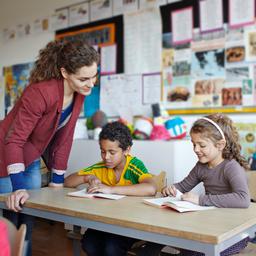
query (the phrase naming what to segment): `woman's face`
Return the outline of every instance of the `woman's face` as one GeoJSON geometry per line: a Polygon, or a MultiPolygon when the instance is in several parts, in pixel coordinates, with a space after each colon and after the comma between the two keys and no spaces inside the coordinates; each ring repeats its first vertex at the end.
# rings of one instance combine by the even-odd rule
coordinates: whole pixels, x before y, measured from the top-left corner
{"type": "Polygon", "coordinates": [[[85,96],[89,95],[96,82],[97,78],[97,65],[98,64],[94,63],[92,65],[88,67],[88,66],[81,67],[75,74],[69,74],[63,67],[61,70],[63,76],[66,81],[67,85],[71,88],[70,89],[76,92],[85,96]]]}

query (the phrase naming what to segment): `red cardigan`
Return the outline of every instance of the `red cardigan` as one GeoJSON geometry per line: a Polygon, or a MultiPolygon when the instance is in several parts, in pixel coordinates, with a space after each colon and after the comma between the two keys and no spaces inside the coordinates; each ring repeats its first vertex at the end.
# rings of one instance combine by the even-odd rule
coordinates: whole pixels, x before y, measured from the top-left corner
{"type": "Polygon", "coordinates": [[[44,155],[47,167],[59,170],[66,170],[73,139],[74,130],[85,96],[75,93],[73,109],[71,118],[64,127],[57,131],[58,124],[61,114],[64,95],[64,87],[63,80],[51,80],[29,85],[25,90],[21,97],[10,112],[0,124],[0,177],[7,176],[7,166],[16,163],[24,163],[26,167],[39,157],[44,155]]]}

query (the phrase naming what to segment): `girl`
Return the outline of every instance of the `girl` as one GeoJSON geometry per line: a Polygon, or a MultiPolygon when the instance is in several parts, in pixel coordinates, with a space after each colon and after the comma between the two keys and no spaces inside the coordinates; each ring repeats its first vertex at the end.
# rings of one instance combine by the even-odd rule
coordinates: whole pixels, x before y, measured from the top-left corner
{"type": "MultiPolygon", "coordinates": [[[[14,107],[0,124],[0,193],[13,192],[7,200],[7,207],[15,212],[21,210],[20,205],[27,201],[28,195],[24,189],[33,189],[41,187],[40,158],[42,155],[47,166],[52,172],[51,186],[58,187],[62,186],[64,181],[64,173],[66,169],[73,138],[74,128],[84,101],[85,96],[90,94],[96,80],[97,74],[97,67],[99,60],[98,53],[91,47],[81,41],[54,41],[47,44],[45,48],[40,51],[38,60],[36,61],[30,77],[30,83],[24,91],[21,97],[17,102],[14,107]]],[[[30,241],[32,230],[32,217],[23,214],[6,211],[3,215],[9,219],[18,226],[22,223],[27,224],[27,234],[26,239],[30,241]]],[[[28,255],[31,255],[31,246],[29,242],[28,249],[28,255]]]]}
{"type": "MultiPolygon", "coordinates": [[[[185,179],[178,183],[163,188],[162,192],[163,196],[176,195],[177,189],[183,193],[182,199],[203,206],[210,206],[236,208],[248,208],[250,204],[250,196],[245,173],[245,169],[248,169],[248,164],[244,157],[240,155],[241,148],[238,133],[232,122],[228,117],[221,114],[214,114],[202,118],[196,121],[193,125],[190,132],[191,140],[193,144],[194,151],[198,158],[198,162],[185,179]],[[199,195],[189,191],[202,181],[205,189],[205,194],[199,195]]],[[[247,238],[222,252],[220,256],[231,255],[238,252],[247,245],[249,238],[247,238]]],[[[204,255],[204,254],[186,250],[182,250],[182,255],[204,255]]]]}
{"type": "MultiPolygon", "coordinates": [[[[129,130],[124,124],[117,122],[113,122],[104,126],[99,136],[99,141],[101,153],[102,161],[91,166],[81,170],[77,173],[72,174],[65,179],[65,186],[70,187],[75,187],[81,184],[86,183],[90,184],[87,190],[90,193],[100,192],[103,193],[111,193],[127,195],[142,196],[151,196],[156,194],[156,185],[143,163],[135,157],[133,157],[129,154],[132,144],[132,138],[129,130]]],[[[82,247],[88,256],[99,256],[103,255],[108,256],[118,256],[127,255],[127,251],[136,240],[135,239],[89,229],[85,233],[82,240],[82,247]]]]}

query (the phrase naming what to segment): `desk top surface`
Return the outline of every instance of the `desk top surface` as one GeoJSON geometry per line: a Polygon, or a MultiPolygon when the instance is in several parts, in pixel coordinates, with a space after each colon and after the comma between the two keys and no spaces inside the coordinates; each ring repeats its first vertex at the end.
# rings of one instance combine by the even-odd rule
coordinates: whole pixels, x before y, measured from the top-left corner
{"type": "MultiPolygon", "coordinates": [[[[126,197],[119,200],[112,200],[96,198],[92,199],[82,198],[78,198],[67,196],[68,192],[74,190],[65,188],[44,188],[40,190],[29,190],[30,196],[24,207],[40,210],[67,215],[70,216],[125,227],[166,235],[187,239],[208,243],[217,244],[250,227],[256,224],[256,204],[251,204],[248,209],[229,209],[223,208],[204,211],[181,213],[166,208],[162,209],[147,205],[142,202],[142,197],[126,197]]],[[[0,194],[0,201],[5,201],[5,195],[0,194]]]]}

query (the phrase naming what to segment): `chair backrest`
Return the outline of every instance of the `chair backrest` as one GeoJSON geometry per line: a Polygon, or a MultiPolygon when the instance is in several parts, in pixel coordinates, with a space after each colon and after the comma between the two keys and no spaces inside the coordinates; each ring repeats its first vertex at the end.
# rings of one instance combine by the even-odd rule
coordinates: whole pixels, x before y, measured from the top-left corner
{"type": "Polygon", "coordinates": [[[165,171],[161,171],[158,175],[154,175],[153,178],[155,181],[157,185],[157,192],[161,192],[162,189],[166,184],[165,185],[166,181],[166,173],[165,171]]]}
{"type": "Polygon", "coordinates": [[[7,219],[2,217],[0,217],[0,219],[6,223],[8,228],[8,233],[11,250],[11,256],[22,256],[24,255],[25,247],[25,241],[26,229],[26,225],[24,224],[23,223],[17,231],[17,229],[14,224],[7,219]]]}

